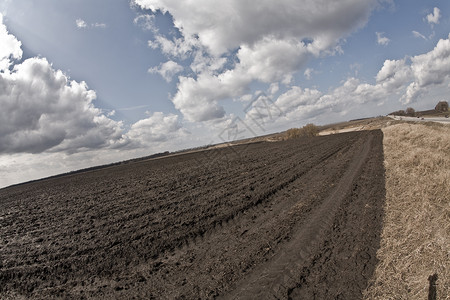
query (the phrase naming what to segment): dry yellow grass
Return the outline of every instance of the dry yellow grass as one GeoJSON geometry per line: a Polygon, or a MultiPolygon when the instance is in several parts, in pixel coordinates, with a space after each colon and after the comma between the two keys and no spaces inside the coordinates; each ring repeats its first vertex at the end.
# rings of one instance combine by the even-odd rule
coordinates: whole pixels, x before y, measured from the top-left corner
{"type": "Polygon", "coordinates": [[[434,273],[438,273],[437,288],[437,299],[450,299],[450,126],[430,126],[415,124],[398,124],[383,129],[384,135],[384,148],[386,175],[386,201],[384,221],[380,247],[377,256],[379,261],[372,281],[365,293],[365,299],[427,299],[429,287],[428,277],[434,273]]]}

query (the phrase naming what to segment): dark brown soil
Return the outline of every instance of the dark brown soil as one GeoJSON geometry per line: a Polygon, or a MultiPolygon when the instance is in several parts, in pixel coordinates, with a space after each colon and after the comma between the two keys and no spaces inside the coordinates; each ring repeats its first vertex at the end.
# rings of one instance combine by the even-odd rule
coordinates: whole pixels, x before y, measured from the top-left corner
{"type": "Polygon", "coordinates": [[[356,299],[360,298],[374,270],[379,244],[385,195],[381,131],[370,131],[270,143],[256,143],[144,161],[41,181],[0,190],[0,298],[22,297],[37,299],[59,298],[180,299],[356,299]]]}

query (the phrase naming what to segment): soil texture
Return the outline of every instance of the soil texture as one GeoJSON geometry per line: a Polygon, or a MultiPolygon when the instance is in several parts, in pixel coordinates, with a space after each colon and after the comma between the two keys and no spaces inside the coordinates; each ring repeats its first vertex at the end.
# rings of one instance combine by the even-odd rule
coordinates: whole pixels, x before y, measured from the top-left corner
{"type": "Polygon", "coordinates": [[[376,252],[379,247],[385,197],[382,132],[375,130],[277,142],[262,142],[197,152],[131,163],[29,183],[0,190],[0,298],[73,299],[95,298],[136,299],[361,299],[377,263],[376,252]]]}

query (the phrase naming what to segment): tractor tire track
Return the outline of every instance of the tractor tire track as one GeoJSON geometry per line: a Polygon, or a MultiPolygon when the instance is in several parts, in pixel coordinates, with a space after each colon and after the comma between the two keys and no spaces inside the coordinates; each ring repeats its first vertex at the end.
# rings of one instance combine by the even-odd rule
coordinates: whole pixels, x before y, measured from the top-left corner
{"type": "Polygon", "coordinates": [[[366,141],[360,150],[357,156],[355,156],[351,164],[332,192],[316,210],[314,210],[305,222],[298,230],[292,238],[271,260],[255,269],[251,274],[238,283],[231,293],[218,299],[278,299],[286,297],[289,293],[289,287],[295,285],[298,280],[302,268],[316,253],[318,246],[323,240],[326,233],[330,229],[338,209],[344,199],[349,193],[356,178],[366,160],[370,149],[373,138],[370,134],[366,141]]]}

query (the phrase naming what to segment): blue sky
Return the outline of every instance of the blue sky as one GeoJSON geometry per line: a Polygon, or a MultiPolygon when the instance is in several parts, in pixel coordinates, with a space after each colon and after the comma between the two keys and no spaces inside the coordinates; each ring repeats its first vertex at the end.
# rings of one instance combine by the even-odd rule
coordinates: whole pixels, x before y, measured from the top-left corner
{"type": "Polygon", "coordinates": [[[215,1],[136,0],[132,1],[86,0],[71,1],[67,0],[0,0],[0,106],[0,187],[19,182],[90,166],[136,157],[162,151],[175,150],[284,130],[310,123],[323,124],[370,116],[382,115],[411,106],[417,109],[429,109],[448,96],[450,77],[450,5],[448,1],[343,0],[215,1]]]}

